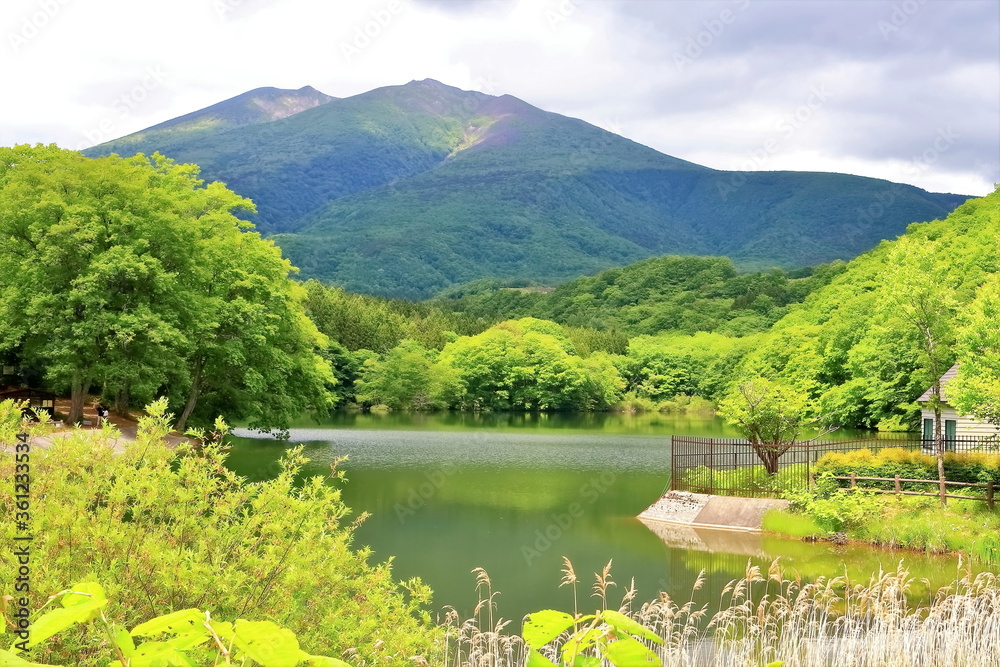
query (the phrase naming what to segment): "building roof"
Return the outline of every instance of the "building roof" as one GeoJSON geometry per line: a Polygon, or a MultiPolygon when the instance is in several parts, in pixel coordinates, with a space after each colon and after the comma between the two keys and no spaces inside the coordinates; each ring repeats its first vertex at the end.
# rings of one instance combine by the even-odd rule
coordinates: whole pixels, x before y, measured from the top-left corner
{"type": "MultiPolygon", "coordinates": [[[[941,400],[947,403],[947,386],[951,380],[955,378],[960,364],[956,363],[945,373],[940,377],[941,389],[941,400]]],[[[933,388],[934,387],[930,387],[916,400],[922,403],[930,400],[933,388]]]]}

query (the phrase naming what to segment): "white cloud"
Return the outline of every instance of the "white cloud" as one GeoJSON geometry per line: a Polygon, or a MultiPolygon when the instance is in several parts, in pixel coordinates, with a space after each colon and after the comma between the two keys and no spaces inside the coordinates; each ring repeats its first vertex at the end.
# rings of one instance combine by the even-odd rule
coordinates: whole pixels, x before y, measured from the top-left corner
{"type": "Polygon", "coordinates": [[[1000,68],[997,0],[926,3],[887,39],[878,31],[878,21],[893,14],[893,2],[813,2],[528,0],[456,2],[421,0],[368,0],[353,2],[286,0],[7,0],[0,12],[0,83],[9,96],[0,111],[0,143],[54,141],[69,147],[133,132],[260,86],[296,88],[309,84],[338,98],[413,79],[434,78],[458,87],[515,95],[547,110],[579,117],[670,154],[717,168],[742,168],[767,145],[766,158],[757,168],[845,171],[906,182],[930,189],[986,194],[1000,178],[1000,68]],[[907,168],[940,128],[951,127],[961,138],[922,170],[907,168]],[[788,133],[788,124],[809,100],[813,87],[826,85],[831,97],[788,133]],[[694,42],[698,55],[680,66],[675,58],[694,42]]]}

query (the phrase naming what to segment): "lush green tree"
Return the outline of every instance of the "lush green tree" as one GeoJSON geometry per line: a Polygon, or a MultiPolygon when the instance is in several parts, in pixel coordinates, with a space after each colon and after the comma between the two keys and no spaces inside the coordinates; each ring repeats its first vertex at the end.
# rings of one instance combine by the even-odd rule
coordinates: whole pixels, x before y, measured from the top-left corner
{"type": "Polygon", "coordinates": [[[735,374],[738,381],[764,376],[793,386],[808,396],[818,413],[831,416],[839,425],[897,430],[915,428],[920,410],[915,401],[951,364],[955,354],[949,320],[973,300],[977,289],[1000,269],[1000,190],[990,195],[963,203],[947,219],[912,225],[901,239],[885,243],[852,261],[828,285],[810,295],[802,305],[794,308],[760,339],[760,343],[744,358],[735,374]]]}
{"type": "Polygon", "coordinates": [[[272,244],[261,240],[230,212],[253,205],[216,183],[204,186],[194,165],[177,165],[160,155],[92,159],[52,146],[0,148],[0,249],[6,258],[0,269],[0,347],[29,364],[41,365],[51,386],[71,390],[70,420],[79,419],[88,390],[96,386],[123,409],[167,392],[188,418],[200,399],[210,398],[204,415],[248,416],[257,425],[277,425],[306,406],[325,407],[332,375],[316,351],[324,343],[302,314],[300,293],[287,277],[291,268],[272,244]]]}
{"type": "Polygon", "coordinates": [[[197,407],[203,423],[216,414],[247,421],[251,427],[282,428],[309,408],[323,412],[333,402],[331,391],[336,383],[329,360],[321,354],[329,343],[306,315],[303,306],[306,296],[304,288],[288,278],[293,269],[271,242],[261,240],[256,233],[243,232],[231,225],[219,224],[204,239],[200,249],[199,283],[194,285],[201,319],[193,323],[192,349],[188,353],[189,370],[186,395],[177,427],[182,430],[197,407]]]}
{"type": "Polygon", "coordinates": [[[762,378],[758,378],[739,383],[720,405],[720,413],[749,441],[750,445],[763,463],[768,474],[777,474],[781,456],[795,445],[799,435],[810,422],[810,410],[806,398],[796,389],[762,378]]]}
{"type": "Polygon", "coordinates": [[[451,369],[436,362],[436,354],[412,340],[405,340],[380,358],[367,359],[364,363],[357,384],[356,398],[359,402],[385,405],[396,410],[418,410],[437,409],[447,407],[449,400],[455,393],[457,383],[451,369]]]}
{"type": "Polygon", "coordinates": [[[497,410],[511,409],[544,410],[599,409],[608,407],[620,397],[622,382],[609,356],[596,354],[590,363],[576,355],[573,343],[559,325],[531,318],[524,318],[520,320],[504,322],[476,336],[462,337],[444,347],[440,355],[441,363],[454,371],[459,383],[459,390],[455,400],[456,407],[497,410]]]}
{"type": "Polygon", "coordinates": [[[958,343],[959,375],[948,385],[948,397],[959,410],[983,420],[1000,426],[1000,273],[991,277],[980,289],[975,300],[962,313],[958,343]]]}

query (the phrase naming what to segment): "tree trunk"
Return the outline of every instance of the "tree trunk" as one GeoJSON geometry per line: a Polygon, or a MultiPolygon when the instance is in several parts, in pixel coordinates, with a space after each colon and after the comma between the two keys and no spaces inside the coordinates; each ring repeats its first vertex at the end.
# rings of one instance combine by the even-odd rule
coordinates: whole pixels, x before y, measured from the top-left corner
{"type": "Polygon", "coordinates": [[[72,425],[82,420],[84,404],[87,395],[89,391],[90,381],[82,378],[78,372],[74,372],[71,381],[71,398],[70,411],[66,421],[72,425]]]}
{"type": "Polygon", "coordinates": [[[943,439],[941,414],[940,395],[940,380],[938,379],[933,383],[932,400],[934,412],[934,437],[935,449],[937,460],[940,500],[943,505],[946,504],[946,491],[944,467],[944,450],[945,444],[943,439]]]}
{"type": "Polygon", "coordinates": [[[940,502],[944,505],[947,503],[944,465],[944,457],[945,445],[942,432],[941,405],[940,396],[941,391],[940,384],[940,379],[937,379],[933,386],[932,400],[934,407],[934,414],[935,446],[937,457],[940,502]]]}
{"type": "Polygon", "coordinates": [[[127,387],[116,392],[115,397],[114,406],[115,412],[121,415],[128,415],[128,391],[127,387]]]}
{"type": "Polygon", "coordinates": [[[192,385],[186,405],[174,427],[178,431],[183,432],[186,426],[186,422],[192,413],[196,405],[198,399],[200,388],[200,382],[202,371],[202,365],[200,361],[196,367],[195,375],[192,381],[192,385]]]}

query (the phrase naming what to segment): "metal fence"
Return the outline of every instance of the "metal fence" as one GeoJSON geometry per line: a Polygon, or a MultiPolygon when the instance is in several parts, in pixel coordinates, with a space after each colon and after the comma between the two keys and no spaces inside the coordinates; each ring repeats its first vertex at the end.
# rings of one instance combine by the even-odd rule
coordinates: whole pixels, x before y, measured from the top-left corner
{"type": "MultiPolygon", "coordinates": [[[[829,452],[843,452],[866,448],[875,451],[887,448],[899,447],[929,453],[935,453],[934,441],[915,438],[910,434],[883,434],[875,438],[841,441],[807,441],[793,445],[779,457],[777,475],[767,475],[763,462],[747,440],[672,436],[671,457],[671,489],[676,490],[719,495],[771,496],[783,490],[809,487],[817,460],[829,452]]],[[[945,450],[955,452],[980,451],[997,451],[998,443],[995,439],[960,436],[945,440],[945,450]]]]}

